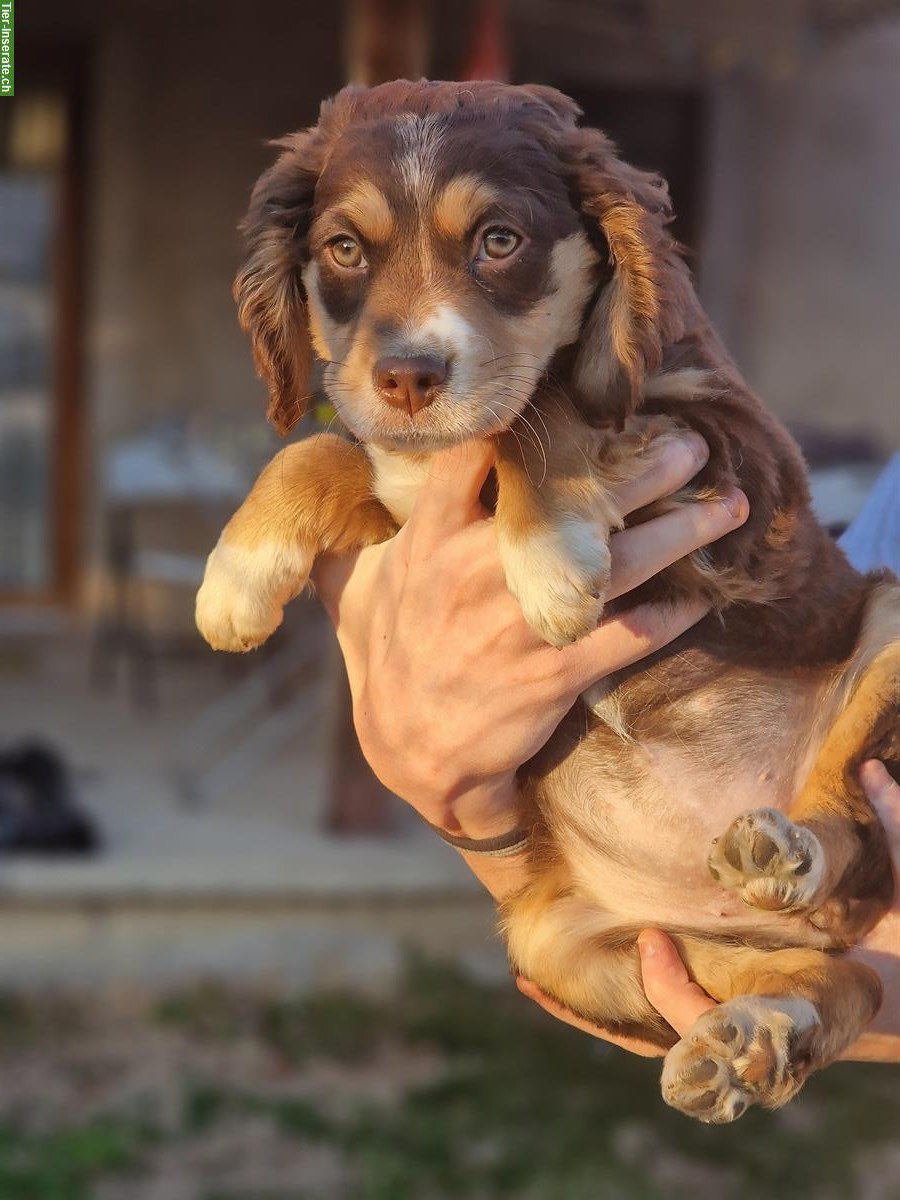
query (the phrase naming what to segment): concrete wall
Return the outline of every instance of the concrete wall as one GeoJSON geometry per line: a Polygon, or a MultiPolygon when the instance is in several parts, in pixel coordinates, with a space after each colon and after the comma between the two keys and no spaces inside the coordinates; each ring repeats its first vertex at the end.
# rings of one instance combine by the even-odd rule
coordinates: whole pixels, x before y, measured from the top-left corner
{"type": "Polygon", "coordinates": [[[764,399],[787,421],[870,435],[885,451],[900,444],[900,119],[900,21],[872,26],[822,53],[790,81],[763,83],[746,79],[726,82],[717,91],[712,150],[712,184],[702,265],[704,297],[735,355],[764,399]]]}

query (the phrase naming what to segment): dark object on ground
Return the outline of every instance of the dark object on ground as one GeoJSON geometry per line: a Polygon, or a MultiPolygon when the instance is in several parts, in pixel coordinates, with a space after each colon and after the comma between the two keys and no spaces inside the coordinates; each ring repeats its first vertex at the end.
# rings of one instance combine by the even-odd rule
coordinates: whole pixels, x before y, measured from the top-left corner
{"type": "Polygon", "coordinates": [[[58,855],[90,853],[98,847],[100,839],[94,823],[81,809],[74,795],[70,773],[59,755],[40,743],[25,743],[0,752],[0,851],[58,855]]]}

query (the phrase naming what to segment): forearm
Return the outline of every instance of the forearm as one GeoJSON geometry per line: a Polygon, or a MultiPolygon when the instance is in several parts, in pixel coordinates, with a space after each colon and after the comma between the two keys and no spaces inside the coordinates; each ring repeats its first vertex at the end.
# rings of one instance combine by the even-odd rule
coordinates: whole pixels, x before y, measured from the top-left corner
{"type": "Polygon", "coordinates": [[[520,890],[528,882],[528,855],[526,851],[514,856],[499,858],[481,854],[462,853],[462,856],[470,869],[498,904],[520,890]]]}

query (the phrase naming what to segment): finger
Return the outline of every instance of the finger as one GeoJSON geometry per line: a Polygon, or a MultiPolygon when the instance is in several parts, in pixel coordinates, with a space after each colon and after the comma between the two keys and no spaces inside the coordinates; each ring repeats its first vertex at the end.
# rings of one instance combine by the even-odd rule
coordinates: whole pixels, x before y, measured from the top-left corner
{"type": "Polygon", "coordinates": [[[641,525],[613,534],[610,540],[612,566],[609,596],[614,598],[625,594],[686,555],[718,539],[742,525],[749,515],[749,503],[743,491],[735,490],[721,499],[684,504],[641,525]]]}
{"type": "Polygon", "coordinates": [[[624,513],[631,513],[653,502],[671,495],[690,481],[706,463],[709,457],[709,448],[704,439],[697,433],[686,431],[674,436],[659,437],[649,444],[644,454],[641,475],[616,487],[614,491],[624,513]]]}
{"type": "Polygon", "coordinates": [[[629,666],[673,641],[707,614],[710,607],[700,600],[676,604],[661,603],[642,605],[602,623],[599,628],[576,643],[561,650],[547,649],[557,672],[561,669],[568,678],[571,688],[577,693],[614,672],[629,666]]]}
{"type": "Polygon", "coordinates": [[[860,780],[868,798],[878,813],[886,832],[895,857],[900,856],[900,786],[893,779],[883,764],[877,760],[868,760],[860,767],[860,780]]]}
{"type": "Polygon", "coordinates": [[[568,1025],[592,1036],[623,1048],[644,1057],[660,1057],[665,1053],[661,1048],[652,1043],[635,1038],[627,1038],[611,1033],[598,1025],[579,1017],[568,1009],[542,992],[534,983],[519,976],[516,980],[516,985],[521,993],[536,1003],[550,1015],[568,1025]]]}
{"type": "Polygon", "coordinates": [[[660,930],[650,929],[642,932],[638,939],[643,984],[647,998],[656,1009],[682,1037],[686,1034],[701,1014],[716,1006],[716,1002],[692,981],[674,943],[660,930]]]}
{"type": "Polygon", "coordinates": [[[483,440],[464,443],[436,454],[432,460],[428,477],[416,501],[413,516],[418,533],[425,529],[443,536],[458,531],[485,515],[480,502],[480,493],[494,460],[495,449],[492,442],[483,440]]]}

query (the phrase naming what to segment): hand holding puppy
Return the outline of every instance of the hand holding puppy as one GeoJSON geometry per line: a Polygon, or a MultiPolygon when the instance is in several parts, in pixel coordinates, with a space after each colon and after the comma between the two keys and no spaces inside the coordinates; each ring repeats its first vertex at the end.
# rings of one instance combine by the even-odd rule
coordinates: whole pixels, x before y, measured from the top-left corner
{"type": "MultiPolygon", "coordinates": [[[[412,805],[426,820],[450,832],[478,838],[507,833],[517,822],[516,770],[543,746],[579,694],[590,685],[672,641],[705,614],[701,605],[649,606],[603,622],[595,633],[560,651],[545,644],[530,629],[505,584],[492,523],[478,497],[494,457],[491,443],[467,444],[439,455],[411,518],[391,541],[365,549],[355,556],[321,560],[314,571],[315,584],[335,624],[349,675],[356,727],[365,756],[382,782],[412,805]]],[[[747,501],[740,492],[729,499],[685,506],[612,537],[611,597],[624,594],[681,557],[738,527],[747,517],[747,501]]],[[[695,435],[650,446],[644,473],[620,489],[619,501],[628,513],[677,491],[704,465],[708,449],[695,435]]],[[[514,885],[515,869],[509,861],[490,860],[478,868],[491,873],[490,889],[498,896],[514,885]]]]}

